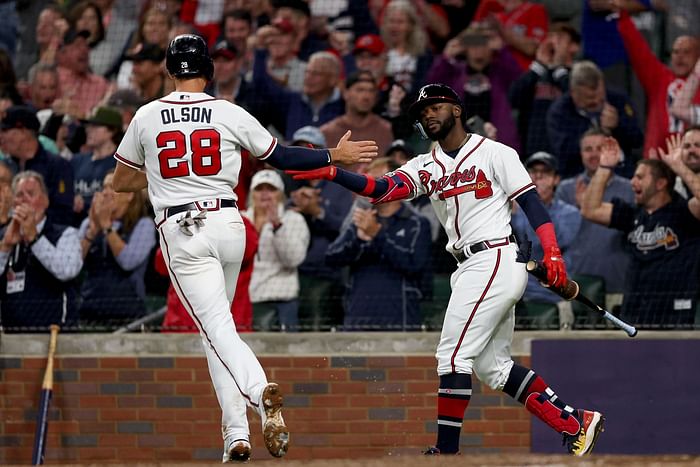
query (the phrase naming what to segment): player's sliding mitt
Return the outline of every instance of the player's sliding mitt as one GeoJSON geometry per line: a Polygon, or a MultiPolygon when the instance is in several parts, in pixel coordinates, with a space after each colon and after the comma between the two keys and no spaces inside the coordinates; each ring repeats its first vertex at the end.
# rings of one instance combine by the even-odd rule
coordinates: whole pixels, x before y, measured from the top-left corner
{"type": "Polygon", "coordinates": [[[547,272],[547,285],[550,286],[562,287],[566,285],[567,279],[565,264],[559,248],[557,247],[548,247],[545,251],[543,262],[547,272]]]}
{"type": "Polygon", "coordinates": [[[304,171],[296,170],[285,170],[285,174],[291,175],[294,180],[308,180],[319,179],[334,180],[337,174],[337,170],[335,166],[331,165],[325,167],[309,170],[304,171]]]}

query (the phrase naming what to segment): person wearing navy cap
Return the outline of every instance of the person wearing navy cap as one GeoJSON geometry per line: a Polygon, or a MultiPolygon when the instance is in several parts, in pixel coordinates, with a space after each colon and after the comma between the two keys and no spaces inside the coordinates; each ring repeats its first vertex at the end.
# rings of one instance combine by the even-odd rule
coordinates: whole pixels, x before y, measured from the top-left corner
{"type": "MultiPolygon", "coordinates": [[[[556,235],[564,260],[568,267],[573,268],[569,250],[573,244],[583,221],[580,212],[575,206],[554,198],[554,193],[560,181],[557,158],[547,152],[541,151],[533,154],[525,160],[525,165],[536,187],[537,192],[549,214],[555,227],[556,235]]],[[[560,328],[569,329],[573,324],[574,317],[571,303],[564,300],[546,288],[542,287],[534,276],[528,275],[528,283],[523,298],[524,302],[550,303],[556,305],[558,310],[558,323],[560,328]]],[[[529,239],[532,243],[532,257],[537,258],[544,253],[541,244],[522,210],[518,209],[512,216],[512,225],[519,239],[529,239]]]]}
{"type": "Polygon", "coordinates": [[[161,97],[166,94],[167,83],[164,70],[162,63],[165,58],[165,50],[155,44],[142,44],[136,51],[127,57],[133,62],[132,75],[132,80],[140,94],[147,102],[161,97]]]}
{"type": "Polygon", "coordinates": [[[46,214],[55,222],[70,225],[73,219],[73,199],[74,195],[73,180],[74,176],[70,163],[58,156],[47,151],[39,142],[38,135],[40,125],[35,113],[29,106],[12,106],[7,110],[0,127],[0,147],[5,154],[9,156],[8,163],[15,173],[30,170],[36,171],[43,176],[48,192],[50,204],[46,214]]]}

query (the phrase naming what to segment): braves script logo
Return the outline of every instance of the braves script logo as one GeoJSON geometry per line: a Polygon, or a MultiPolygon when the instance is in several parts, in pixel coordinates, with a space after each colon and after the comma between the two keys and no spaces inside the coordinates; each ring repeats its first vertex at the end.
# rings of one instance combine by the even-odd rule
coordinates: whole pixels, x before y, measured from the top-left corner
{"type": "Polygon", "coordinates": [[[678,236],[671,227],[657,226],[653,231],[644,231],[644,226],[638,226],[636,229],[628,234],[628,240],[632,243],[637,245],[637,249],[641,251],[648,251],[660,248],[664,248],[669,251],[678,248],[679,244],[678,236]]]}
{"type": "Polygon", "coordinates": [[[430,172],[422,170],[418,172],[421,183],[426,188],[428,197],[437,191],[441,200],[464,193],[474,191],[476,199],[484,199],[493,196],[492,183],[480,168],[477,172],[475,165],[460,172],[454,172],[448,175],[445,175],[434,181],[430,172]]]}

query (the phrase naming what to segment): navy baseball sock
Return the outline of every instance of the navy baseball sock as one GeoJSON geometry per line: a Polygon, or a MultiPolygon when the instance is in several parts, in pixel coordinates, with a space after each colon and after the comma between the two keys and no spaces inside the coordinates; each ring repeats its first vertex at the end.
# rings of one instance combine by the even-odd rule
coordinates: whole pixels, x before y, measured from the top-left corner
{"type": "Polygon", "coordinates": [[[559,432],[569,432],[578,425],[578,421],[573,417],[569,420],[570,415],[575,415],[575,409],[562,401],[538,374],[530,369],[514,364],[512,368],[508,379],[503,389],[504,392],[523,404],[529,411],[559,432]]]}
{"type": "Polygon", "coordinates": [[[469,403],[472,390],[470,374],[464,374],[453,373],[440,376],[440,384],[438,394],[438,434],[436,447],[444,454],[456,454],[459,450],[459,441],[461,429],[465,411],[469,403]]]}

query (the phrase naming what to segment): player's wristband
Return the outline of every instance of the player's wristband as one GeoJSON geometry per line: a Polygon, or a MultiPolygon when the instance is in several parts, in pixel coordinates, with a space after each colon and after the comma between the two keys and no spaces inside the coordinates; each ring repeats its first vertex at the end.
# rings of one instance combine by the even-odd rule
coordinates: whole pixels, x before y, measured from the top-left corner
{"type": "Polygon", "coordinates": [[[539,226],[536,230],[536,234],[539,239],[544,251],[547,252],[551,248],[558,248],[558,245],[554,228],[553,223],[550,221],[539,226]]]}

